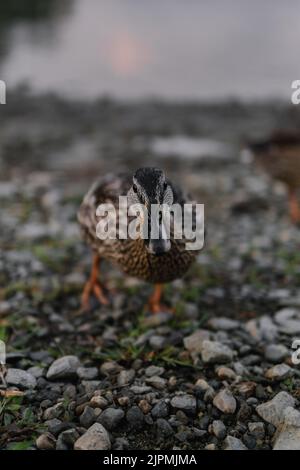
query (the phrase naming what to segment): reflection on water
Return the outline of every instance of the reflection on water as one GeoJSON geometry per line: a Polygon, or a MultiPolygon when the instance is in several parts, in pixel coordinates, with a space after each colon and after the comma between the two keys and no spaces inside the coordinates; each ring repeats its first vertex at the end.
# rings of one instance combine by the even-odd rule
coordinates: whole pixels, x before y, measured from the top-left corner
{"type": "MultiPolygon", "coordinates": [[[[2,61],[0,75],[12,87],[25,81],[37,91],[51,90],[61,93],[93,98],[104,93],[124,98],[135,98],[154,95],[170,98],[216,98],[232,96],[248,98],[274,95],[289,99],[291,81],[300,77],[299,63],[296,48],[300,38],[299,19],[300,5],[298,0],[283,2],[279,0],[251,1],[225,0],[221,2],[214,0],[209,2],[169,0],[151,2],[131,0],[74,0],[62,1],[41,0],[37,2],[48,6],[35,22],[30,15],[20,12],[19,16],[23,21],[12,21],[13,15],[2,16],[0,42],[7,41],[8,53],[2,61]]],[[[34,4],[38,0],[28,0],[34,4]]],[[[15,4],[24,3],[13,0],[15,4]]]]}

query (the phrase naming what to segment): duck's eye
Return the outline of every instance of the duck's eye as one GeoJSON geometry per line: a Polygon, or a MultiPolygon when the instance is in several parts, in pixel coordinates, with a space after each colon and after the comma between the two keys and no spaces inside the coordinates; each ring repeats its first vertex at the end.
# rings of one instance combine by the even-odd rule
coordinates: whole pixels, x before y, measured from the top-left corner
{"type": "Polygon", "coordinates": [[[134,183],[132,187],[132,188],[135,193],[137,193],[137,187],[134,183]]]}

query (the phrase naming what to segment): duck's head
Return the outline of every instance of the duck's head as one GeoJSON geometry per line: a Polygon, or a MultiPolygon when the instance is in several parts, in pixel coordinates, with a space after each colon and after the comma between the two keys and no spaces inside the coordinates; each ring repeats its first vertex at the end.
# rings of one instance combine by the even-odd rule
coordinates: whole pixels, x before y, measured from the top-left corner
{"type": "Polygon", "coordinates": [[[146,207],[148,216],[144,223],[148,223],[148,236],[145,240],[145,244],[148,252],[154,255],[161,255],[169,251],[171,247],[170,239],[168,238],[164,225],[164,220],[162,214],[158,217],[151,217],[153,206],[157,209],[165,205],[172,206],[174,198],[172,187],[166,178],[164,173],[161,169],[148,167],[144,167],[137,170],[133,176],[132,185],[128,193],[128,201],[129,205],[136,204],[141,204],[146,207]],[[152,224],[156,224],[155,228],[152,224]]]}

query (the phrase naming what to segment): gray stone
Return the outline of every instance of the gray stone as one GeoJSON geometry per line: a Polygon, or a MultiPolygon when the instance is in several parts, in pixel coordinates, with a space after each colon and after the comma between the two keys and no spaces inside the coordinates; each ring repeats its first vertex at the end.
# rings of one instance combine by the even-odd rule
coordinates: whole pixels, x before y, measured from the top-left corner
{"type": "Polygon", "coordinates": [[[130,370],[123,370],[119,373],[117,381],[119,386],[123,386],[131,383],[133,380],[135,376],[135,371],[132,369],[128,369],[130,370]]]}
{"type": "Polygon", "coordinates": [[[80,362],[77,357],[72,355],[67,355],[69,356],[64,356],[54,361],[51,365],[47,373],[47,380],[60,380],[76,378],[77,376],[76,370],[80,367],[80,362]]]}
{"type": "Polygon", "coordinates": [[[159,313],[144,318],[143,322],[144,326],[152,328],[152,327],[156,327],[168,322],[173,318],[173,315],[171,313],[163,312],[159,312],[159,313]]]}
{"type": "Polygon", "coordinates": [[[65,409],[62,403],[58,403],[53,406],[48,408],[44,411],[44,419],[47,420],[51,420],[55,418],[59,418],[62,417],[65,411],[65,409]]]}
{"type": "Polygon", "coordinates": [[[232,436],[227,436],[224,442],[225,445],[224,450],[240,451],[241,450],[248,450],[246,446],[243,444],[241,440],[232,436]]]}
{"type": "Polygon", "coordinates": [[[188,336],[183,339],[184,346],[189,352],[200,353],[201,353],[203,341],[211,339],[210,338],[210,331],[200,329],[195,331],[195,332],[188,336]]]}
{"type": "Polygon", "coordinates": [[[291,375],[293,371],[291,367],[286,364],[282,363],[284,364],[279,364],[272,367],[266,371],[265,376],[267,378],[271,380],[279,380],[277,381],[283,380],[291,375]]]}
{"type": "Polygon", "coordinates": [[[226,435],[226,428],[224,424],[221,420],[214,420],[212,424],[212,431],[215,436],[219,439],[224,439],[226,435]]]}
{"type": "Polygon", "coordinates": [[[79,367],[77,370],[77,374],[80,379],[87,380],[92,380],[97,378],[98,376],[98,369],[95,367],[88,367],[90,368],[83,367],[79,367]]]}
{"type": "Polygon", "coordinates": [[[270,344],[266,346],[265,353],[265,358],[270,361],[276,363],[277,363],[283,360],[287,357],[289,353],[288,349],[284,345],[280,344],[270,344]]]}
{"type": "Polygon", "coordinates": [[[168,437],[174,434],[174,431],[171,425],[165,419],[161,418],[160,418],[156,420],[157,431],[159,435],[162,435],[168,437]]]}
{"type": "Polygon", "coordinates": [[[204,363],[214,364],[215,363],[224,363],[232,361],[233,357],[233,351],[227,346],[215,341],[211,341],[205,340],[202,345],[201,356],[204,363]]]}
{"type": "Polygon", "coordinates": [[[124,411],[121,409],[111,408],[107,408],[102,412],[97,420],[97,422],[101,423],[104,427],[110,431],[116,428],[120,423],[124,417],[125,415],[124,411]]]}
{"type": "Polygon", "coordinates": [[[300,450],[300,413],[295,409],[291,407],[285,408],[283,422],[277,431],[275,437],[274,446],[273,450],[300,450]]]}
{"type": "Polygon", "coordinates": [[[34,389],[36,386],[37,382],[35,377],[29,373],[23,370],[19,369],[9,368],[5,378],[7,383],[10,385],[13,385],[18,387],[22,389],[34,389]]]}
{"type": "Polygon", "coordinates": [[[146,378],[146,383],[150,384],[153,387],[159,390],[161,390],[165,389],[167,380],[163,378],[158,376],[154,376],[152,377],[146,378]]]}
{"type": "Polygon", "coordinates": [[[127,411],[126,416],[127,421],[132,428],[136,429],[140,429],[143,427],[144,421],[144,415],[140,408],[139,407],[134,405],[127,411]]]}
{"type": "Polygon", "coordinates": [[[86,406],[84,409],[83,413],[80,416],[80,423],[84,428],[88,428],[95,422],[96,418],[95,414],[94,409],[89,406],[86,406]]]}
{"type": "Polygon", "coordinates": [[[43,376],[44,374],[44,369],[41,367],[37,366],[33,366],[28,369],[27,372],[37,379],[43,376]]]}
{"type": "Polygon", "coordinates": [[[255,438],[259,439],[263,439],[265,435],[265,426],[263,422],[250,422],[249,424],[248,422],[248,427],[249,431],[255,438]]]}
{"type": "Polygon", "coordinates": [[[75,450],[111,450],[111,444],[110,439],[108,433],[104,427],[99,423],[95,423],[75,442],[74,447],[75,450]]]}
{"type": "Polygon", "coordinates": [[[186,394],[184,395],[179,395],[172,398],[171,402],[171,406],[174,408],[185,411],[186,412],[194,413],[196,410],[196,401],[195,397],[191,395],[186,394]]]}
{"type": "Polygon", "coordinates": [[[235,399],[230,390],[226,389],[223,389],[214,397],[213,401],[213,405],[217,408],[224,413],[229,414],[231,414],[235,412],[237,404],[235,399]]]}
{"type": "Polygon", "coordinates": [[[240,323],[238,321],[234,320],[224,317],[220,317],[218,318],[214,318],[210,319],[208,323],[211,328],[218,331],[220,330],[229,331],[235,330],[240,327],[240,323]]]}
{"type": "Polygon", "coordinates": [[[166,370],[162,367],[157,366],[153,365],[150,366],[145,369],[145,374],[147,377],[158,376],[162,375],[165,371],[166,370]]]}
{"type": "Polygon", "coordinates": [[[137,395],[142,394],[148,393],[152,391],[152,387],[148,386],[142,386],[134,385],[130,387],[130,389],[133,393],[137,395]]]}
{"type": "Polygon", "coordinates": [[[166,343],[166,339],[164,336],[158,335],[152,335],[149,339],[149,343],[150,347],[157,351],[164,348],[166,343]]]}
{"type": "Polygon", "coordinates": [[[267,422],[272,424],[276,427],[283,423],[285,409],[289,407],[294,407],[295,403],[294,399],[291,395],[284,391],[277,394],[273,399],[256,407],[256,411],[260,417],[261,417],[267,422]]]}
{"type": "Polygon", "coordinates": [[[165,418],[169,413],[169,407],[165,400],[161,400],[152,408],[151,412],[151,416],[152,415],[154,419],[163,418],[165,418]]]}

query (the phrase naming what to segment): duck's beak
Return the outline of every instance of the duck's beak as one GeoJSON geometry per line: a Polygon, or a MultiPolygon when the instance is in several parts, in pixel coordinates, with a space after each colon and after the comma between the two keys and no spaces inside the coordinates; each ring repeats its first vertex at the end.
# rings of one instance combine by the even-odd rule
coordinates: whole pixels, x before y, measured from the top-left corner
{"type": "Polygon", "coordinates": [[[171,243],[169,238],[167,229],[165,223],[164,217],[154,216],[156,217],[151,217],[149,231],[150,234],[148,246],[148,252],[154,255],[161,255],[169,251],[171,247],[171,243]]]}

